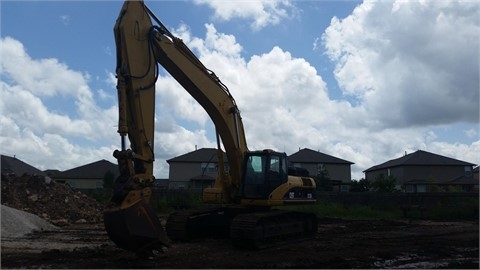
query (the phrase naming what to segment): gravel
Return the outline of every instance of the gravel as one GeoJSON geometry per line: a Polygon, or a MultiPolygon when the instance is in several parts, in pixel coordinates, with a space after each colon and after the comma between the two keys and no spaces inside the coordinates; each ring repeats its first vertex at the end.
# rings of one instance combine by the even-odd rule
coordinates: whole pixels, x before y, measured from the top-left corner
{"type": "Polygon", "coordinates": [[[18,210],[1,204],[1,238],[8,237],[13,238],[18,237],[22,237],[35,231],[47,231],[56,230],[57,227],[49,223],[43,219],[33,214],[18,210]]]}

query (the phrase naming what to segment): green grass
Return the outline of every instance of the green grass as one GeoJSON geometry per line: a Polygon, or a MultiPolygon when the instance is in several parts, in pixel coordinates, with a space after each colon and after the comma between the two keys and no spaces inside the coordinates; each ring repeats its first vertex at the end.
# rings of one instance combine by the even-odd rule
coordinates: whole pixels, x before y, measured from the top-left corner
{"type": "Polygon", "coordinates": [[[325,201],[317,201],[317,203],[312,205],[286,206],[275,207],[278,209],[282,209],[296,211],[300,211],[312,213],[319,217],[339,218],[352,219],[397,219],[402,217],[402,213],[400,209],[395,209],[395,207],[386,207],[364,206],[351,206],[347,207],[342,204],[325,201]]]}
{"type": "Polygon", "coordinates": [[[445,220],[462,220],[479,219],[478,199],[455,198],[455,202],[444,202],[434,207],[427,207],[423,209],[410,209],[405,216],[403,211],[399,206],[384,204],[380,205],[358,206],[346,206],[340,203],[319,200],[316,204],[310,205],[286,206],[280,206],[274,208],[296,211],[300,211],[313,213],[319,217],[354,219],[405,219],[422,219],[445,220]]]}
{"type": "Polygon", "coordinates": [[[197,208],[203,205],[201,198],[201,194],[196,193],[192,192],[182,192],[180,193],[173,193],[163,197],[159,197],[153,196],[151,202],[152,206],[157,213],[167,214],[178,210],[187,209],[197,208]]]}

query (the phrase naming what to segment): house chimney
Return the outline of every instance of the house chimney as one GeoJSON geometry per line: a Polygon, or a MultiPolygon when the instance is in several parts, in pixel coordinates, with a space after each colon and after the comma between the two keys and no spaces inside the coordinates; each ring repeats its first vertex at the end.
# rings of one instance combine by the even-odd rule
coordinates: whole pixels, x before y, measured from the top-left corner
{"type": "Polygon", "coordinates": [[[195,145],[195,151],[197,151],[197,145],[195,145]]]}

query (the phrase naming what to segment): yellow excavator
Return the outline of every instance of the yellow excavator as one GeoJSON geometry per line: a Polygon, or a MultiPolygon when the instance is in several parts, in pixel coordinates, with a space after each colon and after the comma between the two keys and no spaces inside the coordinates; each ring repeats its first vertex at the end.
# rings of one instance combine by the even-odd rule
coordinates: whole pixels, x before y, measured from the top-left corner
{"type": "Polygon", "coordinates": [[[289,169],[286,154],[268,149],[253,151],[248,150],[242,119],[235,101],[228,89],[212,71],[206,68],[185,44],[171,33],[167,29],[147,7],[143,1],[125,1],[115,24],[114,31],[117,53],[117,63],[116,67],[119,116],[118,132],[121,138],[121,149],[112,153],[118,162],[120,173],[114,184],[113,195],[104,212],[104,224],[109,237],[118,247],[135,252],[141,256],[155,256],[173,241],[186,241],[203,237],[229,237],[236,246],[252,248],[268,247],[283,241],[295,240],[315,236],[317,229],[317,220],[315,214],[275,209],[271,207],[290,204],[306,204],[315,203],[314,192],[316,188],[315,181],[306,175],[296,175],[289,169]],[[203,201],[208,207],[204,209],[179,211],[169,215],[164,228],[150,204],[153,182],[155,85],[159,70],[159,63],[205,110],[215,125],[217,138],[218,174],[213,187],[203,189],[203,201]],[[223,145],[227,160],[223,160],[223,145]],[[130,144],[127,148],[127,136],[130,144]],[[157,24],[152,25],[152,18],[157,24]]]}

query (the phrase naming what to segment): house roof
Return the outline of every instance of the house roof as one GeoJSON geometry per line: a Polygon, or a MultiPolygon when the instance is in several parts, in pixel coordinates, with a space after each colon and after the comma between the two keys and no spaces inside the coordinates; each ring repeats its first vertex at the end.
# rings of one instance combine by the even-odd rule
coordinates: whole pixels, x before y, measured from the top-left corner
{"type": "Polygon", "coordinates": [[[44,172],[18,159],[15,156],[13,157],[2,155],[1,156],[1,169],[2,173],[15,173],[15,175],[20,176],[25,175],[23,174],[33,175],[35,174],[44,176],[45,174],[44,172]]]}
{"type": "Polygon", "coordinates": [[[293,154],[289,156],[289,161],[293,163],[313,163],[334,164],[353,164],[355,163],[345,160],[316,151],[306,148],[304,148],[293,154]]]}
{"type": "Polygon", "coordinates": [[[420,150],[417,151],[399,158],[390,160],[381,164],[373,166],[363,172],[367,172],[379,170],[389,168],[401,166],[430,166],[434,165],[439,166],[474,166],[475,164],[451,158],[428,152],[420,150]]]}
{"type": "Polygon", "coordinates": [[[115,179],[119,174],[118,165],[102,159],[98,161],[81,166],[64,171],[54,175],[53,178],[60,179],[68,178],[71,179],[77,179],[81,178],[88,179],[103,179],[106,172],[111,171],[115,175],[115,179]]]}
{"type": "MultiPolygon", "coordinates": [[[[167,159],[167,163],[175,162],[194,163],[209,162],[218,163],[217,153],[217,149],[213,148],[203,148],[178,156],[168,160],[167,159]]],[[[225,161],[227,160],[226,154],[224,152],[223,156],[225,161]]]]}
{"type": "Polygon", "coordinates": [[[478,179],[474,179],[473,177],[469,177],[464,175],[462,175],[453,179],[443,182],[445,184],[455,184],[460,185],[458,184],[465,185],[477,185],[479,184],[478,179]]]}

